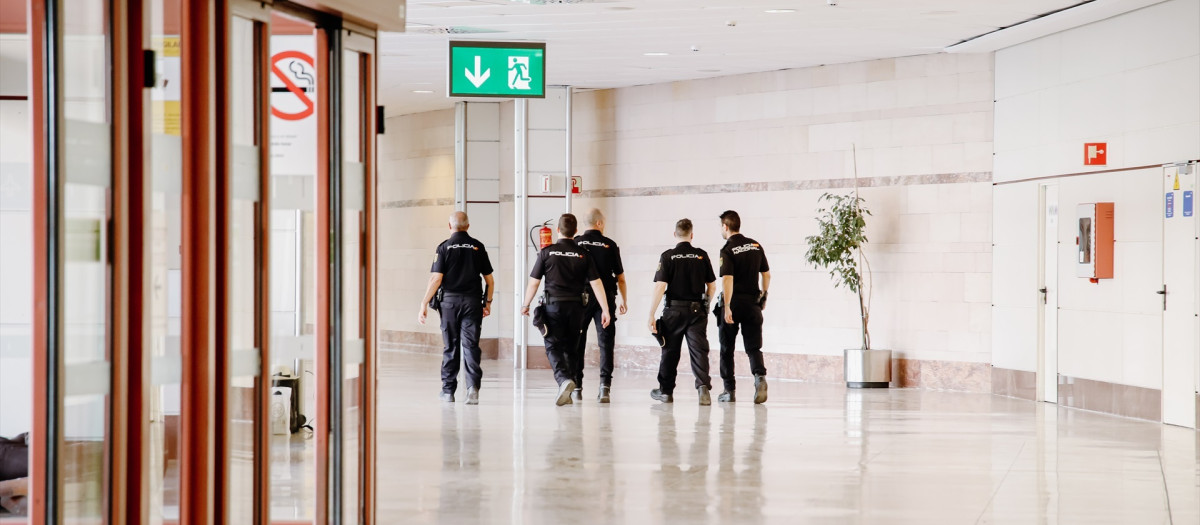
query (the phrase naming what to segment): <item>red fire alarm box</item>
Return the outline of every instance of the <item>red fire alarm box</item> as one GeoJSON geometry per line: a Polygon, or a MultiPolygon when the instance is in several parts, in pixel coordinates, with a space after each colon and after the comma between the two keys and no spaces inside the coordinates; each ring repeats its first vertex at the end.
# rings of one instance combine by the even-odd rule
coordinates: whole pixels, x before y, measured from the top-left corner
{"type": "Polygon", "coordinates": [[[1114,221],[1114,204],[1110,202],[1081,204],[1077,208],[1078,223],[1077,232],[1077,276],[1089,279],[1096,283],[1099,279],[1113,279],[1114,221]]]}

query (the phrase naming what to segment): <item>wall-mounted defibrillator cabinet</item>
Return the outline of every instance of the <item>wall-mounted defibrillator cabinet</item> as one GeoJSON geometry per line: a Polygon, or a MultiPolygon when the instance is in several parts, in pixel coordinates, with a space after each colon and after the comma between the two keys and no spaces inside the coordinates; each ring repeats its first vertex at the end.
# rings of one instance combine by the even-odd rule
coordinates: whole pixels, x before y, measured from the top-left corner
{"type": "Polygon", "coordinates": [[[1113,279],[1114,219],[1114,204],[1110,202],[1081,204],[1077,206],[1076,268],[1078,277],[1087,278],[1095,283],[1100,279],[1113,279]]]}

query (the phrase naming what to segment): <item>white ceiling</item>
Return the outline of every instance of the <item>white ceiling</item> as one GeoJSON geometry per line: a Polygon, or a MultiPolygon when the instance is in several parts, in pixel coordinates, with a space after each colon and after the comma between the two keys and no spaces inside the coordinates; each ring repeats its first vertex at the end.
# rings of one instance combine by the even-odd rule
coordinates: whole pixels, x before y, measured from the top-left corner
{"type": "Polygon", "coordinates": [[[547,42],[547,84],[595,88],[610,88],[901,56],[936,53],[955,43],[1079,3],[1081,0],[838,0],[838,7],[829,7],[824,0],[407,0],[407,33],[384,33],[380,40],[379,82],[381,103],[394,115],[451,107],[455,99],[446,98],[446,66],[449,40],[527,40],[547,42]],[[767,9],[793,9],[791,13],[766,13],[767,9]],[[670,53],[665,56],[648,56],[644,53],[670,53]]]}

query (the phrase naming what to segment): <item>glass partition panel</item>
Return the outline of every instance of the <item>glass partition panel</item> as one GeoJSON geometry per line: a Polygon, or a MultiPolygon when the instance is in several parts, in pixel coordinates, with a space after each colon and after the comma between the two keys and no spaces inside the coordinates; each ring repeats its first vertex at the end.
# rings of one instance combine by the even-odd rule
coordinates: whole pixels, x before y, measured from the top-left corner
{"type": "Polygon", "coordinates": [[[364,328],[362,312],[364,277],[362,252],[365,229],[365,192],[363,138],[364,106],[366,85],[363,78],[365,57],[357,52],[343,51],[342,105],[343,163],[341,186],[342,196],[342,233],[341,237],[342,269],[342,323],[343,345],[342,409],[344,516],[346,523],[359,523],[359,515],[362,419],[361,418],[364,353],[364,328]]]}
{"type": "Polygon", "coordinates": [[[178,521],[180,505],[181,354],[182,306],[182,270],[181,247],[182,223],[182,168],[180,42],[180,15],[178,1],[156,0],[150,3],[151,44],[156,53],[158,75],[150,92],[152,121],[150,139],[151,160],[150,269],[151,390],[146,400],[150,422],[147,443],[150,448],[149,505],[150,523],[155,524],[178,521]]]}
{"type": "Polygon", "coordinates": [[[259,267],[263,261],[258,249],[260,218],[259,195],[261,146],[258,142],[259,89],[263,65],[259,59],[258,31],[263,29],[254,21],[234,16],[230,26],[230,85],[232,166],[230,175],[231,193],[228,298],[230,392],[228,392],[230,425],[227,438],[231,457],[225,458],[229,467],[228,497],[229,501],[229,523],[250,523],[254,520],[255,491],[255,428],[257,397],[256,380],[260,374],[259,267]]]}
{"type": "Polygon", "coordinates": [[[63,410],[62,415],[62,444],[60,460],[61,514],[64,523],[105,522],[107,515],[108,476],[110,364],[110,282],[111,146],[110,90],[108,78],[110,6],[106,0],[80,0],[62,4],[61,84],[63,99],[63,129],[59,146],[65,182],[62,193],[61,224],[62,274],[61,289],[63,410]]]}

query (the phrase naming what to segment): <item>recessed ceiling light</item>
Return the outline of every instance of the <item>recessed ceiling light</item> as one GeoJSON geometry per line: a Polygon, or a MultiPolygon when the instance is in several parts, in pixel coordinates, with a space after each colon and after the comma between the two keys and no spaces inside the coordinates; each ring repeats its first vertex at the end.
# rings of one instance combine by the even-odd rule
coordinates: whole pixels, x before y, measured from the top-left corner
{"type": "Polygon", "coordinates": [[[435,93],[431,90],[413,90],[412,93],[421,94],[428,94],[435,93]]]}
{"type": "Polygon", "coordinates": [[[793,9],[768,9],[764,11],[767,13],[776,14],[793,13],[796,11],[793,9]]]}
{"type": "Polygon", "coordinates": [[[668,56],[669,54],[670,53],[662,52],[648,52],[643,54],[645,55],[643,56],[668,56]]]}

